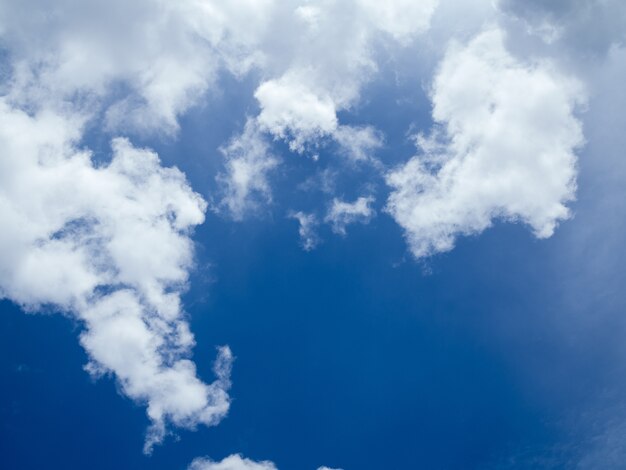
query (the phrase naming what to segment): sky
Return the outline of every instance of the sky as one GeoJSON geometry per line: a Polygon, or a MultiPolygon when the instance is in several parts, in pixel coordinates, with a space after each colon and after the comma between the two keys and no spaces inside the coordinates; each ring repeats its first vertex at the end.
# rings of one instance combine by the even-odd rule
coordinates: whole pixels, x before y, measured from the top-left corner
{"type": "Polygon", "coordinates": [[[55,0],[0,0],[0,468],[237,470],[526,469],[620,469],[626,461],[625,215],[626,4],[618,0],[542,1],[532,0],[178,0],[55,0]]]}

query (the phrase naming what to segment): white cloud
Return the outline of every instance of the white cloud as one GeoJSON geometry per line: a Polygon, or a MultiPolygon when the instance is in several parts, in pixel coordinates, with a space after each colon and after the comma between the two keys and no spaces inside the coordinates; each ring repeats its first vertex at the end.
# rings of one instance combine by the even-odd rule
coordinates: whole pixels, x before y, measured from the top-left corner
{"type": "Polygon", "coordinates": [[[11,99],[26,105],[81,99],[91,112],[101,109],[111,130],[159,131],[174,134],[178,128],[177,117],[198,101],[214,83],[220,70],[225,69],[239,76],[255,66],[264,78],[256,93],[263,108],[261,122],[283,139],[288,132],[296,143],[318,137],[318,131],[326,132],[331,129],[336,110],[344,109],[357,98],[361,84],[367,81],[376,67],[372,58],[373,40],[385,35],[401,43],[426,30],[438,0],[374,2],[370,0],[315,0],[311,1],[237,0],[226,2],[215,0],[138,0],[131,3],[121,0],[90,0],[77,4],[72,0],[60,0],[53,3],[42,0],[25,0],[20,2],[0,1],[0,34],[12,66],[11,99]]]}
{"type": "Polygon", "coordinates": [[[370,206],[374,201],[374,197],[359,197],[357,200],[351,203],[334,198],[331,206],[324,220],[325,222],[330,223],[334,232],[342,235],[346,235],[346,225],[357,222],[367,224],[376,212],[370,206]]]}
{"type": "Polygon", "coordinates": [[[222,461],[218,462],[213,461],[207,458],[198,458],[194,460],[188,468],[188,470],[278,470],[272,462],[266,461],[257,462],[244,458],[240,455],[234,454],[223,459],[222,461]]]}
{"type": "Polygon", "coordinates": [[[25,0],[20,2],[0,1],[0,33],[13,67],[13,73],[10,95],[12,100],[25,104],[58,103],[82,98],[89,109],[104,106],[108,126],[114,130],[132,128],[142,131],[157,130],[173,134],[178,128],[177,116],[196,103],[212,84],[220,68],[225,67],[239,74],[263,58],[255,46],[265,30],[274,4],[273,0],[238,0],[226,2],[211,0],[183,0],[175,2],[160,0],[138,0],[131,3],[121,0],[76,2],[72,0],[60,0],[53,3],[42,0],[25,0]]]}
{"type": "Polygon", "coordinates": [[[201,424],[214,425],[227,413],[231,354],[228,348],[221,348],[216,365],[217,381],[207,385],[197,377],[194,363],[188,359],[194,341],[181,306],[180,295],[186,284],[193,261],[193,245],[189,236],[193,227],[203,222],[206,202],[190,189],[183,174],[176,169],[162,167],[156,154],[148,150],[135,148],[126,139],[114,139],[112,160],[107,165],[95,166],[89,152],[76,147],[82,131],[80,120],[48,111],[30,115],[9,106],[3,98],[0,103],[0,215],[4,224],[0,239],[0,296],[11,299],[31,311],[48,304],[78,319],[84,327],[80,340],[90,359],[87,370],[96,375],[113,373],[127,396],[146,405],[152,425],[146,443],[146,450],[163,438],[168,423],[189,428],[201,424]]]}
{"type": "Polygon", "coordinates": [[[413,255],[420,257],[452,249],[456,236],[480,233],[491,225],[494,219],[524,222],[532,228],[536,236],[543,238],[551,236],[557,224],[571,215],[565,204],[574,198],[576,169],[575,149],[583,143],[581,125],[574,115],[575,107],[583,101],[581,86],[574,80],[561,74],[548,62],[522,63],[509,54],[503,45],[503,33],[496,28],[482,33],[466,45],[452,44],[440,66],[432,88],[433,117],[441,129],[420,139],[423,153],[388,175],[387,182],[393,189],[386,209],[405,230],[413,255]]]}
{"type": "Polygon", "coordinates": [[[362,8],[365,15],[376,29],[383,31],[391,35],[395,39],[401,41],[406,41],[416,34],[424,31],[429,28],[431,18],[439,2],[436,0],[426,0],[422,1],[408,0],[395,0],[383,2],[375,0],[358,0],[357,4],[362,8]]]}
{"type": "Polygon", "coordinates": [[[381,133],[372,127],[342,126],[338,126],[334,133],[334,137],[339,145],[341,152],[347,156],[352,162],[358,162],[369,161],[373,163],[378,163],[374,158],[375,151],[381,148],[383,144],[383,138],[381,133]]]}
{"type": "MultiPolygon", "coordinates": [[[[382,146],[382,134],[370,126],[354,126],[339,123],[337,112],[348,109],[358,101],[362,84],[369,82],[378,68],[374,59],[376,40],[390,40],[403,45],[417,34],[426,31],[438,0],[427,0],[416,2],[401,0],[378,2],[367,0],[352,0],[341,2],[330,0],[285,1],[276,5],[270,16],[267,34],[258,36],[257,52],[264,60],[257,63],[263,77],[254,94],[261,109],[256,119],[256,128],[288,143],[290,150],[297,153],[316,152],[319,147],[334,141],[340,153],[353,162],[369,162],[377,164],[373,154],[382,146]]],[[[240,144],[239,153],[253,154],[256,167],[275,167],[275,159],[268,153],[264,163],[258,139],[235,138],[240,144]],[[252,147],[248,150],[244,149],[246,144],[252,147]]],[[[222,183],[232,188],[239,187],[235,181],[228,182],[235,175],[230,168],[221,177],[222,183]]],[[[245,197],[226,200],[237,206],[245,207],[245,197]]],[[[237,209],[230,213],[237,219],[241,219],[246,211],[237,209]]],[[[262,178],[265,194],[269,193],[266,179],[262,178]]]]}
{"type": "Polygon", "coordinates": [[[305,251],[311,251],[319,244],[320,240],[315,228],[319,225],[317,218],[314,214],[308,214],[301,211],[296,212],[290,212],[289,217],[298,221],[299,225],[299,233],[302,246],[305,251]]]}
{"type": "Polygon", "coordinates": [[[334,132],[337,127],[335,104],[329,96],[318,96],[304,85],[302,77],[298,77],[294,72],[275,80],[270,80],[261,84],[255,92],[255,96],[259,102],[262,110],[257,119],[261,128],[277,137],[288,140],[291,150],[299,152],[304,151],[304,143],[317,140],[334,132]]]}
{"type": "Polygon", "coordinates": [[[269,146],[254,120],[248,120],[242,134],[235,136],[226,146],[221,149],[225,159],[225,171],[216,176],[223,193],[219,206],[226,209],[235,220],[240,220],[249,212],[257,208],[260,202],[271,202],[271,190],[268,180],[268,173],[278,165],[278,159],[269,153],[269,146]]]}
{"type": "MultiPolygon", "coordinates": [[[[216,462],[208,458],[198,458],[193,461],[188,468],[188,470],[277,470],[277,468],[273,462],[267,461],[262,461],[258,462],[245,458],[238,454],[234,454],[224,458],[221,462],[216,462]]],[[[343,470],[341,469],[334,469],[323,466],[316,470],[343,470]]]]}
{"type": "Polygon", "coordinates": [[[319,0],[296,6],[286,3],[282,18],[291,18],[295,26],[277,25],[276,34],[281,34],[280,40],[270,37],[267,43],[273,46],[279,41],[283,45],[267,54],[266,78],[254,92],[261,109],[257,118],[260,128],[277,138],[287,141],[291,150],[300,153],[334,139],[339,145],[341,152],[354,161],[372,161],[372,153],[382,145],[380,133],[369,127],[354,127],[340,124],[337,112],[348,109],[358,101],[362,85],[370,80],[377,69],[374,57],[374,44],[377,39],[388,37],[403,44],[417,34],[427,29],[438,0],[428,0],[417,2],[398,0],[383,2],[356,0],[341,2],[319,0]]]}

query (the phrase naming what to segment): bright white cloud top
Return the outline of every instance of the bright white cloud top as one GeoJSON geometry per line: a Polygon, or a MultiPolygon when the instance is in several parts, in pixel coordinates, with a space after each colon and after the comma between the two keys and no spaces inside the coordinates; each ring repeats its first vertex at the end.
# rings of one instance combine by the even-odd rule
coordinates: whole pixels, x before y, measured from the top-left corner
{"type": "Polygon", "coordinates": [[[524,64],[506,52],[502,30],[494,29],[482,33],[466,45],[454,44],[450,47],[435,78],[432,93],[434,119],[440,126],[432,134],[418,136],[417,141],[422,153],[388,175],[387,182],[393,189],[386,208],[404,229],[412,251],[417,258],[452,249],[456,236],[480,233],[491,225],[495,219],[524,222],[531,227],[536,236],[543,238],[551,236],[558,222],[570,217],[566,204],[575,197],[576,157],[574,152],[583,142],[581,124],[574,115],[577,106],[583,103],[584,95],[580,83],[559,73],[547,62],[524,64]]]}
{"type": "Polygon", "coordinates": [[[207,458],[198,458],[194,460],[188,468],[188,470],[277,470],[277,467],[271,461],[265,461],[257,462],[243,457],[240,455],[236,454],[227,457],[222,460],[223,461],[217,462],[207,458]]]}
{"type": "MultiPolygon", "coordinates": [[[[274,463],[269,461],[255,461],[245,458],[238,454],[234,454],[229,456],[218,462],[212,460],[208,458],[198,458],[193,461],[188,468],[188,470],[278,470],[274,463]]],[[[317,470],[343,470],[341,469],[334,469],[324,466],[317,468],[317,470]]]]}

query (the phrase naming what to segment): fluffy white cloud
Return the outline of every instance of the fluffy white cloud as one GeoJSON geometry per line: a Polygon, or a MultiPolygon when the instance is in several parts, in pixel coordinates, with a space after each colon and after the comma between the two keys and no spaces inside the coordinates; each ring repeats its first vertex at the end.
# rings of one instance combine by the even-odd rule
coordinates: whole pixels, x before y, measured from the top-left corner
{"type": "MultiPolygon", "coordinates": [[[[386,35],[400,42],[405,42],[416,34],[426,30],[438,1],[430,0],[415,2],[400,0],[377,2],[366,0],[354,0],[343,2],[320,0],[293,7],[284,15],[292,17],[298,28],[298,34],[290,35],[290,44],[282,51],[275,51],[277,58],[268,60],[267,69],[270,77],[260,85],[255,95],[262,109],[258,118],[261,126],[276,137],[288,140],[292,149],[302,152],[306,143],[314,144],[322,137],[332,137],[352,148],[346,141],[351,135],[363,142],[364,134],[344,132],[338,136],[336,132],[346,126],[339,126],[337,111],[347,109],[358,99],[361,86],[369,80],[377,68],[374,58],[374,41],[386,35]]],[[[368,134],[368,138],[372,140],[374,134],[368,134]]],[[[367,148],[360,144],[361,151],[367,148]]]]}
{"type": "Polygon", "coordinates": [[[213,461],[207,458],[199,458],[194,460],[188,468],[188,470],[278,470],[272,462],[266,461],[257,462],[244,458],[240,455],[234,454],[223,459],[222,461],[218,462],[213,461]]]}
{"type": "Polygon", "coordinates": [[[524,222],[530,226],[537,237],[550,237],[558,222],[569,217],[569,211],[565,204],[573,199],[575,192],[576,157],[573,151],[583,143],[581,125],[574,115],[575,107],[583,101],[583,92],[577,81],[558,73],[549,62],[522,63],[505,50],[503,34],[498,28],[482,33],[464,46],[456,43],[451,45],[435,78],[432,91],[433,118],[441,127],[430,135],[417,138],[423,153],[388,175],[387,182],[393,189],[386,209],[405,230],[412,251],[417,258],[452,249],[456,236],[479,233],[489,227],[495,219],[524,222]]]}
{"type": "Polygon", "coordinates": [[[277,80],[269,80],[260,85],[255,94],[262,110],[257,120],[261,128],[277,137],[289,140],[291,150],[300,152],[304,151],[304,143],[316,140],[333,133],[338,127],[335,105],[332,99],[328,96],[318,96],[304,85],[302,78],[293,73],[282,77],[277,80]]]}
{"type": "MultiPolygon", "coordinates": [[[[188,468],[188,470],[277,470],[275,464],[269,461],[262,461],[258,462],[247,459],[238,454],[234,454],[224,458],[221,462],[216,462],[208,458],[198,458],[194,460],[188,468]]],[[[341,469],[333,469],[323,466],[316,470],[343,470],[341,469]]]]}
{"type": "Polygon", "coordinates": [[[227,347],[221,349],[215,367],[217,382],[207,385],[197,377],[194,363],[188,360],[194,341],[181,307],[180,294],[185,287],[193,260],[193,244],[189,237],[191,229],[204,221],[205,201],[190,189],[183,174],[175,168],[162,168],[156,154],[148,150],[135,148],[126,139],[114,139],[112,160],[107,164],[95,166],[90,153],[76,146],[83,130],[80,120],[48,111],[30,115],[7,104],[5,99],[0,99],[0,217],[4,224],[0,239],[0,296],[11,299],[31,311],[49,305],[77,318],[84,327],[80,341],[91,359],[86,370],[97,375],[113,373],[126,396],[147,405],[147,412],[152,424],[146,442],[146,450],[164,437],[167,423],[190,428],[199,424],[214,425],[225,415],[229,407],[228,395],[231,354],[227,347]]]}
{"type": "Polygon", "coordinates": [[[30,105],[80,99],[91,108],[104,106],[108,126],[113,129],[125,129],[130,126],[138,130],[155,130],[172,133],[178,128],[177,116],[196,102],[213,82],[219,69],[225,67],[239,74],[262,59],[255,45],[266,27],[274,0],[239,0],[224,2],[213,0],[184,0],[173,2],[161,0],[113,1],[91,0],[84,1],[60,0],[52,3],[44,0],[27,0],[16,2],[0,1],[0,34],[12,66],[11,99],[30,105]]]}
{"type": "Polygon", "coordinates": [[[342,235],[346,235],[346,225],[357,222],[367,224],[376,212],[370,206],[374,201],[374,197],[369,197],[360,197],[355,201],[351,203],[334,198],[331,206],[324,220],[325,222],[330,223],[334,232],[342,235]]]}
{"type": "Polygon", "coordinates": [[[299,225],[299,230],[298,230],[302,246],[305,251],[311,251],[319,244],[320,240],[316,230],[319,223],[315,214],[308,214],[301,211],[296,212],[290,212],[289,217],[298,221],[299,225]]]}

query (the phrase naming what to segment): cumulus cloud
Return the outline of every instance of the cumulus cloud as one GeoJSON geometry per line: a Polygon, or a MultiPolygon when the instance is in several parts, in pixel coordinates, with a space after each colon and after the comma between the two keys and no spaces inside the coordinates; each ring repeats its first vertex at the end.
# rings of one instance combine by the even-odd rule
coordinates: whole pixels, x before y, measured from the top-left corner
{"type": "Polygon", "coordinates": [[[290,212],[289,217],[298,221],[299,225],[299,230],[298,230],[302,246],[305,251],[311,251],[319,244],[320,240],[315,228],[320,224],[315,214],[308,214],[301,211],[296,212],[290,212]]]}
{"type": "Polygon", "coordinates": [[[583,143],[581,125],[574,114],[577,105],[583,102],[584,94],[579,83],[561,74],[548,62],[522,63],[506,51],[502,30],[492,29],[480,34],[466,45],[452,44],[441,64],[432,88],[433,117],[439,126],[431,135],[417,137],[422,153],[388,174],[387,181],[392,189],[387,206],[388,211],[404,229],[413,254],[420,257],[452,249],[456,236],[480,233],[491,225],[495,219],[524,222],[531,227],[536,236],[543,238],[551,236],[557,224],[570,216],[566,203],[575,197],[576,157],[573,151],[583,143]]]}
{"type": "Polygon", "coordinates": [[[188,468],[188,470],[277,470],[277,468],[272,462],[266,461],[256,462],[245,458],[238,454],[234,454],[225,458],[219,462],[212,461],[211,459],[205,458],[198,458],[194,460],[188,468]]]}
{"type": "Polygon", "coordinates": [[[373,197],[369,196],[367,197],[360,197],[355,201],[351,203],[334,198],[331,206],[324,220],[325,222],[330,223],[333,231],[341,235],[346,235],[346,226],[352,223],[358,222],[367,224],[376,212],[370,206],[374,201],[373,197]]]}
{"type": "Polygon", "coordinates": [[[305,143],[316,140],[333,133],[338,126],[335,105],[330,96],[319,96],[307,88],[302,77],[295,73],[290,73],[277,80],[270,80],[262,83],[254,94],[262,108],[257,120],[261,128],[277,137],[289,140],[289,145],[292,151],[303,152],[305,143]]]}
{"type": "Polygon", "coordinates": [[[113,130],[132,128],[143,131],[156,130],[173,134],[178,129],[177,116],[195,103],[212,84],[220,68],[224,67],[236,73],[242,73],[261,59],[255,45],[265,29],[274,2],[270,0],[237,0],[228,2],[187,0],[172,2],[160,0],[138,0],[131,3],[122,0],[77,2],[73,0],[62,0],[52,3],[41,0],[25,0],[20,2],[0,1],[0,33],[12,67],[11,98],[28,105],[82,99],[91,107],[103,106],[107,124],[113,130]]]}
{"type": "MultiPolygon", "coordinates": [[[[208,458],[198,458],[194,460],[188,468],[188,470],[277,470],[275,464],[269,461],[264,461],[258,462],[247,459],[238,454],[234,454],[224,458],[221,462],[216,462],[208,458]]],[[[316,470],[343,470],[341,469],[333,469],[323,466],[316,470]]]]}
{"type": "Polygon", "coordinates": [[[50,306],[78,319],[84,328],[79,340],[89,355],[88,371],[94,375],[113,374],[127,396],[147,406],[147,413],[152,423],[146,442],[147,451],[166,434],[166,424],[192,428],[198,424],[213,425],[220,421],[229,408],[228,388],[232,355],[227,347],[221,348],[215,365],[216,381],[206,385],[197,376],[195,366],[189,358],[194,341],[181,306],[180,295],[186,284],[193,261],[193,244],[189,237],[192,229],[204,221],[205,201],[190,189],[183,174],[176,169],[162,167],[156,153],[134,147],[125,139],[113,139],[113,156],[108,164],[95,166],[89,151],[78,148],[77,141],[81,135],[81,122],[48,111],[31,116],[10,106],[2,98],[0,106],[0,217],[5,223],[0,239],[0,296],[13,300],[31,311],[50,306]]]}

